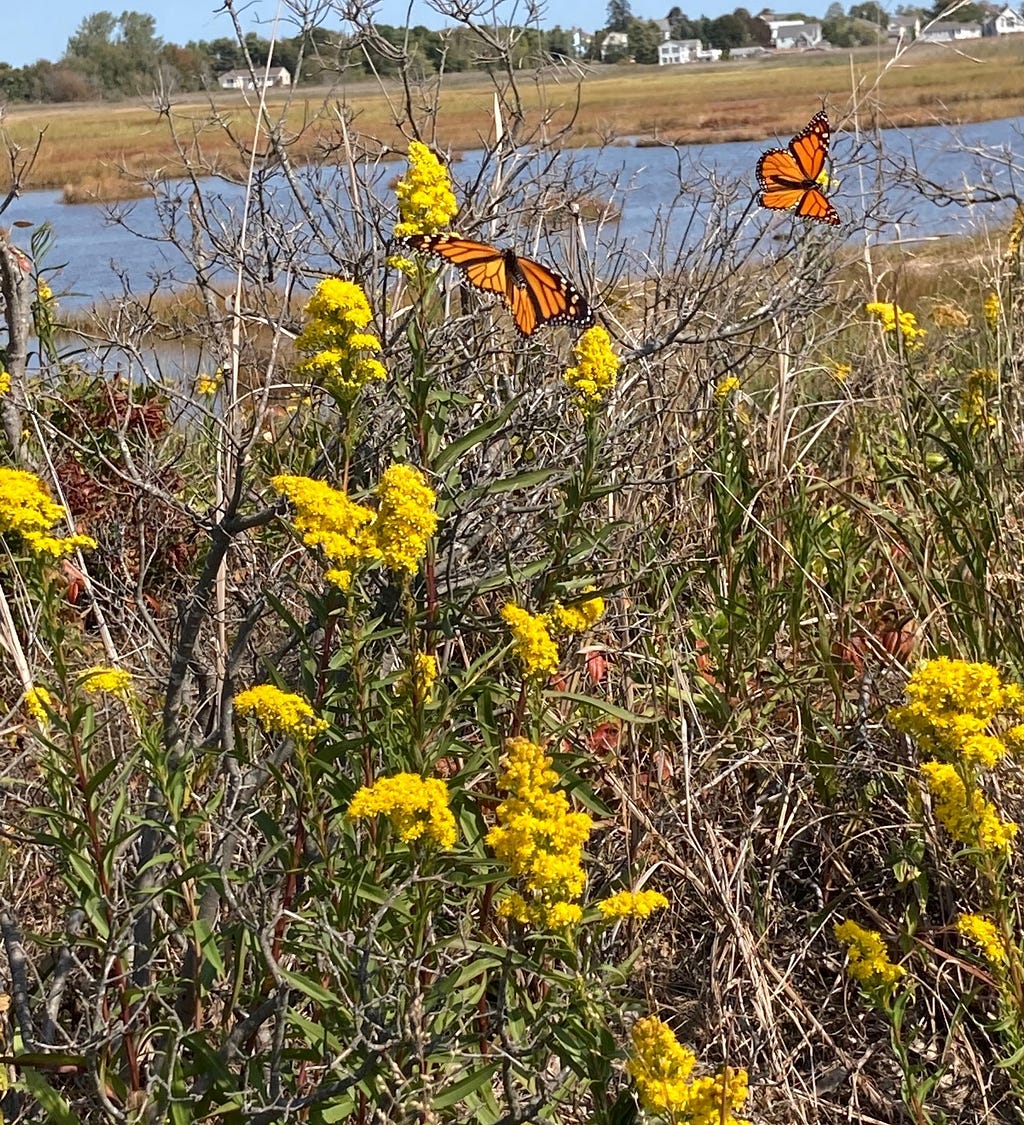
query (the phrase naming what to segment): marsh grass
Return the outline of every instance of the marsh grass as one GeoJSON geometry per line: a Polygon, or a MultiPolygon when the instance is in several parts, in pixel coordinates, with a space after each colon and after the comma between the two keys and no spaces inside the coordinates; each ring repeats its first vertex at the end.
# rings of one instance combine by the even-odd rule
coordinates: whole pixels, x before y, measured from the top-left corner
{"type": "MultiPolygon", "coordinates": [[[[571,118],[575,127],[561,141],[574,147],[651,135],[666,143],[701,144],[791,135],[806,122],[806,108],[826,97],[835,102],[845,99],[852,84],[865,99],[888,57],[883,51],[861,50],[677,68],[593,67],[581,87],[578,114],[572,75],[566,72],[555,85],[539,70],[535,82],[523,82],[519,94],[524,112],[549,115],[548,132],[554,137],[571,118]]],[[[134,197],[151,178],[180,178],[188,163],[167,132],[160,112],[136,105],[9,108],[5,120],[13,142],[30,148],[42,128],[46,137],[34,171],[33,186],[63,189],[67,203],[134,197]]],[[[884,73],[884,97],[860,125],[903,126],[984,121],[1007,116],[1024,96],[1024,80],[1016,44],[973,40],[968,53],[918,43],[902,64],[884,73]]],[[[271,91],[266,104],[284,127],[298,135],[291,149],[296,160],[308,160],[338,145],[337,117],[329,105],[337,98],[351,121],[351,137],[374,152],[403,153],[406,142],[390,108],[403,91],[392,82],[382,90],[368,80],[345,79],[338,87],[326,90],[300,88],[289,95],[271,91]]],[[[252,111],[239,97],[216,94],[205,100],[177,100],[165,108],[193,149],[191,156],[241,181],[246,172],[243,154],[252,137],[252,111]],[[232,127],[233,139],[220,125],[232,127]]],[[[440,111],[433,126],[438,144],[447,149],[476,148],[492,129],[493,93],[488,77],[461,73],[443,79],[440,111]]],[[[834,127],[845,125],[842,115],[834,115],[834,127]]]]}
{"type": "MultiPolygon", "coordinates": [[[[47,358],[22,390],[29,456],[98,548],[58,569],[33,562],[9,533],[1,573],[9,762],[4,787],[3,939],[12,983],[7,1035],[22,1065],[2,1099],[5,1121],[252,1120],[617,1123],[644,1120],[625,1072],[629,1025],[642,1013],[664,1018],[707,1067],[750,1070],[749,1118],[770,1123],[1016,1120],[1012,1011],[995,1014],[992,982],[952,925],[982,895],[921,796],[918,749],[887,722],[913,664],[938,652],[997,663],[1008,678],[1023,678],[1020,354],[1022,271],[1015,236],[848,249],[834,233],[747,211],[741,185],[682,185],[675,206],[708,216],[700,240],[623,245],[550,220],[596,197],[595,184],[546,165],[544,122],[511,114],[517,88],[497,84],[502,130],[478,182],[456,185],[462,225],[558,260],[592,299],[624,360],[615,394],[585,417],[562,382],[574,340],[565,328],[518,340],[504,308],[419,261],[400,274],[386,259],[396,206],[369,193],[354,165],[377,160],[336,135],[344,176],[291,162],[285,147],[254,171],[246,201],[223,218],[203,177],[209,153],[170,143],[196,180],[191,197],[164,199],[161,221],[193,269],[194,286],[173,295],[161,280],[77,321],[77,343],[57,342],[37,307],[35,349],[47,358]],[[510,735],[544,743],[570,803],[591,813],[584,923],[569,933],[523,928],[498,914],[510,877],[484,838],[495,822],[501,754],[510,735]],[[387,466],[415,464],[436,491],[440,527],[408,576],[368,567],[347,595],[323,580],[323,560],[297,537],[271,478],[309,474],[370,505],[387,466]],[[350,400],[317,386],[294,391],[299,277],[312,257],[365,289],[389,378],[350,400]],[[444,854],[400,839],[388,819],[354,825],[344,814],[359,787],[403,771],[447,782],[459,835],[444,854]],[[850,918],[877,929],[914,984],[896,1056],[885,1047],[891,1024],[849,984],[832,924],[850,918]],[[539,614],[596,586],[607,612],[589,631],[563,640],[555,676],[525,679],[499,612],[510,600],[539,614]],[[312,742],[232,713],[239,690],[267,682],[301,695],[328,727],[312,742]],[[621,887],[660,889],[671,907],[647,920],[599,926],[593,904],[621,887]],[[222,377],[205,397],[192,376],[152,361],[155,341],[198,341],[222,377]],[[87,696],[77,673],[96,663],[119,663],[136,675],[131,696],[87,696]],[[880,327],[866,303],[896,301],[927,331],[918,348],[880,327]],[[441,674],[429,698],[403,686],[415,655],[435,655],[441,674]],[[22,709],[26,676],[54,695],[45,724],[22,709]],[[991,369],[982,402],[964,397],[974,370],[991,369]],[[266,281],[266,247],[277,251],[276,281],[266,281]],[[984,315],[991,291],[1002,298],[993,324],[984,315]]],[[[1018,762],[1004,762],[993,795],[1005,817],[1024,817],[1018,762]]],[[[606,85],[647,101],[666,76],[635,75],[606,85]]],[[[806,121],[791,92],[779,132],[806,121]]],[[[1006,885],[1020,882],[1020,857],[1011,854],[1006,885]]],[[[893,115],[887,100],[855,109],[893,115]]]]}

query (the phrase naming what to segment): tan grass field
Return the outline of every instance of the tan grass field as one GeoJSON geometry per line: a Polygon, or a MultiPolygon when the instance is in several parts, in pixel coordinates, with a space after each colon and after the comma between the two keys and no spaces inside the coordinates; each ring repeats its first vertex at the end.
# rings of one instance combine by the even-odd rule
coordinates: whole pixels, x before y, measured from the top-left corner
{"type": "MultiPolygon", "coordinates": [[[[708,143],[786,135],[800,127],[823,99],[832,110],[834,127],[841,128],[856,117],[860,125],[902,126],[991,120],[1018,114],[1024,95],[1024,36],[1005,42],[978,40],[956,50],[928,44],[914,45],[893,64],[891,49],[788,55],[762,60],[671,68],[624,66],[590,68],[580,83],[576,123],[561,143],[584,145],[640,136],[678,143],[708,143]]],[[[238,146],[251,144],[254,110],[240,95],[178,101],[166,116],[143,104],[10,107],[4,121],[11,140],[28,152],[43,132],[39,156],[24,188],[63,188],[68,202],[129,197],[143,192],[142,179],[181,176],[185,157],[201,166],[243,176],[246,162],[238,146]]],[[[361,81],[272,95],[270,117],[281,122],[294,160],[334,151],[340,140],[339,111],[345,108],[351,138],[373,150],[405,152],[408,138],[395,127],[392,103],[402,94],[398,86],[361,81]]],[[[494,86],[486,75],[452,75],[442,84],[432,141],[443,148],[469,149],[493,133],[494,86]]],[[[517,92],[528,120],[537,126],[538,136],[557,137],[577,111],[576,75],[550,68],[519,73],[517,92]]]]}

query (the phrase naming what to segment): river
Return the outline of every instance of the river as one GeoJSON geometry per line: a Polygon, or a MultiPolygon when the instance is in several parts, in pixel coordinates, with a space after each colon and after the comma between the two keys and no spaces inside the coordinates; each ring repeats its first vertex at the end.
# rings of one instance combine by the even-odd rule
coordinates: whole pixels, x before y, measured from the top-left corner
{"type": "MultiPolygon", "coordinates": [[[[1024,116],[955,128],[936,126],[884,131],[859,140],[848,132],[833,134],[831,198],[844,219],[838,237],[884,241],[913,240],[992,229],[1006,222],[1015,194],[1024,197],[1021,170],[1014,165],[1013,148],[1023,152],[1024,116]],[[956,191],[980,188],[988,201],[956,206],[929,197],[936,185],[956,191]],[[926,184],[924,191],[908,185],[906,171],[912,167],[926,184]]],[[[65,307],[80,306],[123,291],[118,277],[126,278],[129,288],[148,288],[154,275],[165,275],[171,282],[188,280],[182,256],[161,232],[159,202],[151,198],[115,206],[129,215],[134,233],[111,221],[112,205],[62,205],[58,191],[26,192],[7,212],[3,219],[51,224],[57,239],[46,266],[63,265],[52,284],[65,307]]],[[[756,141],[681,147],[615,147],[569,150],[559,159],[596,170],[606,193],[619,217],[601,232],[602,241],[624,240],[636,244],[657,229],[671,239],[692,237],[693,229],[679,182],[732,184],[736,207],[743,211],[755,191],[754,170],[758,156],[772,142],[756,141]]],[[[471,184],[480,154],[468,151],[452,163],[457,184],[471,184]]],[[[232,207],[241,197],[240,187],[207,181],[223,207],[232,207]]],[[[382,195],[403,165],[393,164],[377,170],[375,190],[382,195]]],[[[753,221],[789,221],[765,215],[755,207],[753,221]]],[[[172,196],[178,186],[163,184],[161,191],[172,196]]],[[[29,231],[19,241],[27,248],[29,231]]]]}

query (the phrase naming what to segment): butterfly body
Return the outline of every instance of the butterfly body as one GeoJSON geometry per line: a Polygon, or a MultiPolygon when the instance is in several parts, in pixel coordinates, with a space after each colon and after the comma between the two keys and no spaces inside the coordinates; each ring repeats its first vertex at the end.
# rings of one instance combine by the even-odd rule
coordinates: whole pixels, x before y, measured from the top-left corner
{"type": "Polygon", "coordinates": [[[770,209],[794,210],[797,215],[836,225],[840,223],[840,216],[821,189],[821,179],[829,152],[830,128],[826,111],[820,109],[802,131],[793,137],[786,149],[771,149],[761,154],[756,171],[760,190],[759,203],[770,209]]]}
{"type": "Polygon", "coordinates": [[[570,281],[538,262],[519,256],[509,248],[501,249],[479,241],[443,234],[429,235],[408,235],[400,241],[406,246],[455,266],[471,286],[501,298],[509,309],[520,334],[527,337],[544,325],[569,324],[585,327],[594,323],[593,313],[585,299],[570,281]]]}

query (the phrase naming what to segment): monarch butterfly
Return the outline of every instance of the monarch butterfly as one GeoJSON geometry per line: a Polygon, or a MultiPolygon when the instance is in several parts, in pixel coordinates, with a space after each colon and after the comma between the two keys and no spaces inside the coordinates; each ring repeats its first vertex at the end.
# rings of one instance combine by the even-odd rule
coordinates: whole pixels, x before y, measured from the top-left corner
{"type": "Polygon", "coordinates": [[[585,299],[571,282],[538,262],[517,256],[510,248],[502,250],[482,242],[441,234],[413,234],[399,241],[414,250],[429,254],[457,267],[468,282],[478,289],[501,296],[511,312],[517,329],[523,336],[529,337],[540,327],[550,324],[570,324],[586,327],[594,323],[593,313],[585,299]]]}
{"type": "Polygon", "coordinates": [[[758,162],[756,172],[760,190],[759,203],[770,209],[795,209],[797,215],[818,220],[835,225],[840,223],[840,216],[818,185],[829,150],[830,127],[826,112],[823,108],[815,114],[806,127],[791,140],[787,149],[772,149],[763,153],[758,162]]]}

